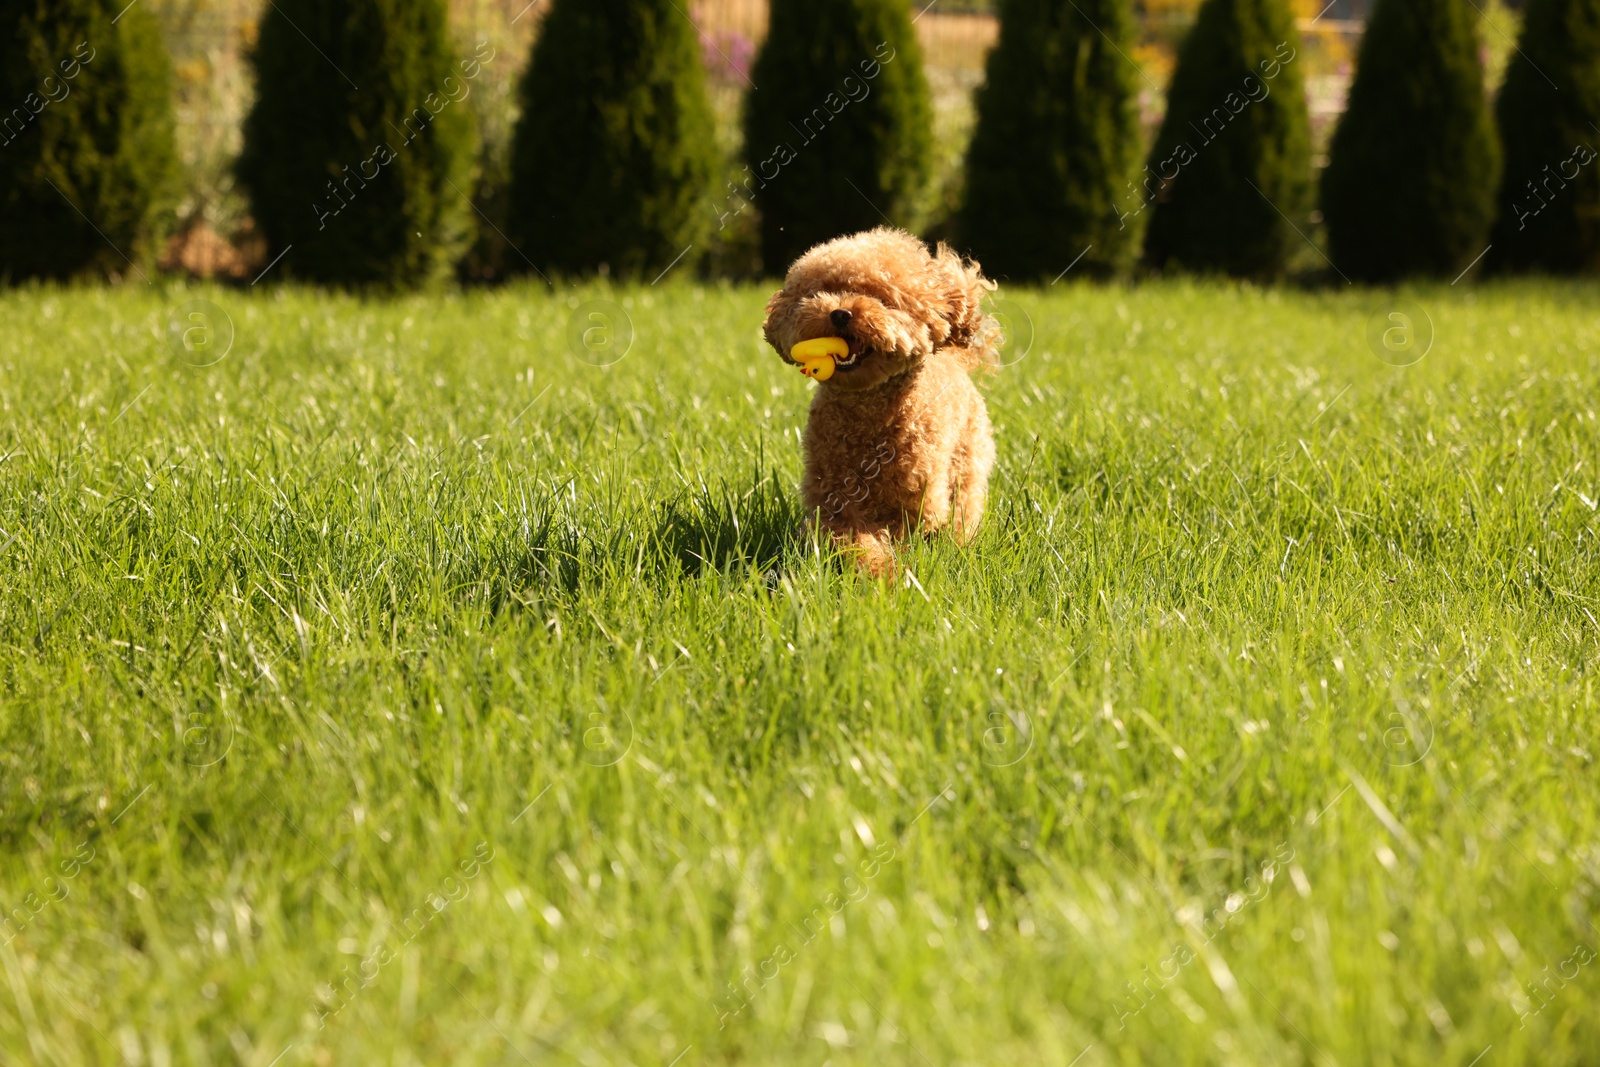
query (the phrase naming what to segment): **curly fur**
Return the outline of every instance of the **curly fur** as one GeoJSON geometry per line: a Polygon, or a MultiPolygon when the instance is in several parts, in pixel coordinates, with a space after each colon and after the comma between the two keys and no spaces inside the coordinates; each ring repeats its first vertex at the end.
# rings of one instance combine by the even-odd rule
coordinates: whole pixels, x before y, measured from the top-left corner
{"type": "Polygon", "coordinates": [[[923,243],[904,231],[880,228],[817,245],[797,260],[765,310],[764,336],[784,360],[798,341],[837,336],[848,341],[854,364],[840,367],[815,392],[804,437],[805,466],[801,499],[810,517],[839,544],[855,551],[862,569],[881,576],[893,571],[892,543],[917,530],[930,534],[948,526],[960,542],[970,538],[981,520],[995,449],[985,405],[970,373],[994,366],[998,333],[995,321],[982,312],[981,299],[995,284],[942,243],[931,255],[923,243]]]}

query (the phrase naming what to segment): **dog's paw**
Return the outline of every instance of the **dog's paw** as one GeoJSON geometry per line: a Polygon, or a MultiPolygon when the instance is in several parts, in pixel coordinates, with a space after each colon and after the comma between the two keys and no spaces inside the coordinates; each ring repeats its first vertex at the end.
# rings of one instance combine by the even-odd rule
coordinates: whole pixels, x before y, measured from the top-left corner
{"type": "Polygon", "coordinates": [[[858,574],[884,581],[893,581],[898,572],[897,563],[891,539],[886,531],[854,531],[848,536],[848,540],[842,547],[851,558],[858,574]]]}

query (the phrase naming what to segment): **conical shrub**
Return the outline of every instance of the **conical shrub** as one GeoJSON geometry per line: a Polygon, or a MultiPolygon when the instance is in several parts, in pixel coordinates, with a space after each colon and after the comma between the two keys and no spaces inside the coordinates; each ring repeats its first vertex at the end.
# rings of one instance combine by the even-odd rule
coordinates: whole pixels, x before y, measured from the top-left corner
{"type": "Polygon", "coordinates": [[[583,273],[603,266],[622,276],[653,275],[679,260],[681,270],[698,257],[714,217],[711,194],[717,159],[713,123],[695,29],[673,0],[555,0],[545,19],[520,91],[522,110],[513,145],[508,234],[521,253],[545,272],[583,273]]]}
{"type": "Polygon", "coordinates": [[[1517,53],[1512,54],[1496,107],[1505,160],[1504,179],[1497,202],[1498,214],[1489,261],[1497,269],[1571,273],[1600,271],[1600,0],[1529,0],[1517,53]]]}
{"type": "Polygon", "coordinates": [[[1294,22],[1285,0],[1207,0],[1182,47],[1168,96],[1168,110],[1140,184],[1154,202],[1144,251],[1149,264],[1269,280],[1282,275],[1302,239],[1294,226],[1305,225],[1312,206],[1309,121],[1294,22]]]}
{"type": "Polygon", "coordinates": [[[170,64],[153,18],[114,0],[0,0],[0,106],[9,109],[0,114],[0,277],[61,279],[82,275],[116,275],[148,272],[176,198],[178,167],[174,141],[170,64]]]}
{"type": "Polygon", "coordinates": [[[1478,13],[1469,0],[1377,0],[1358,54],[1358,68],[1346,111],[1334,135],[1321,186],[1331,261],[1351,280],[1382,282],[1410,276],[1455,276],[1486,249],[1500,175],[1500,149],[1487,104],[1477,38],[1478,13]]]}
{"type": "Polygon", "coordinates": [[[1103,275],[1127,269],[1137,253],[1142,220],[1134,179],[1142,152],[1136,98],[1138,73],[1126,55],[1131,51],[1131,21],[1126,0],[1001,0],[999,41],[987,60],[986,79],[976,96],[977,124],[967,157],[965,198],[957,223],[958,243],[982,262],[988,275],[1022,281],[1054,278],[1076,261],[1075,271],[1103,275]]]}
{"type": "Polygon", "coordinates": [[[726,191],[727,203],[751,202],[759,212],[763,268],[770,275],[781,275],[792,260],[816,243],[886,223],[915,229],[931,169],[932,109],[919,46],[911,23],[907,0],[772,0],[769,32],[752,71],[753,88],[747,98],[744,127],[746,165],[742,184],[726,191]]]}
{"type": "Polygon", "coordinates": [[[246,120],[238,174],[273,260],[282,255],[279,276],[352,287],[408,288],[446,278],[469,239],[474,211],[466,196],[472,188],[477,145],[474,123],[464,101],[493,50],[455,49],[449,37],[444,0],[276,0],[265,9],[254,56],[258,98],[246,120]]]}

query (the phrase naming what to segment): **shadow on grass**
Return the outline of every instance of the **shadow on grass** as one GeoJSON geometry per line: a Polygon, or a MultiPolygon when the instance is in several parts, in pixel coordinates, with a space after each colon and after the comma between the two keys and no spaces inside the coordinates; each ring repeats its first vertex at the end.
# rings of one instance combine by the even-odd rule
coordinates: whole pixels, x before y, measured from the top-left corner
{"type": "Polygon", "coordinates": [[[646,574],[691,576],[749,568],[770,569],[799,537],[800,506],[777,478],[756,468],[742,488],[720,481],[688,487],[670,499],[597,517],[579,514],[558,493],[531,501],[505,525],[484,559],[460,584],[468,586],[486,585],[491,611],[574,597],[590,585],[646,574]]]}
{"type": "Polygon", "coordinates": [[[798,541],[802,514],[798,503],[772,474],[756,471],[749,486],[741,491],[721,480],[714,487],[702,483],[663,505],[654,533],[666,563],[675,563],[690,575],[699,575],[708,569],[720,571],[741,564],[768,569],[781,557],[785,548],[798,541]]]}

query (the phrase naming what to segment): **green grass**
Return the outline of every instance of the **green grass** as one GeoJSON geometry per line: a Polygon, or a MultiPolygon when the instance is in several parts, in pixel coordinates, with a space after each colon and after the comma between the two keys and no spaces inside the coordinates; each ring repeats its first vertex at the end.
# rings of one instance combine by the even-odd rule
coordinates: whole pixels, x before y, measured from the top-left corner
{"type": "Polygon", "coordinates": [[[0,1061],[82,1063],[339,1064],[1056,1064],[1533,1064],[1592,1064],[1600,1043],[1600,969],[1575,946],[1596,946],[1600,790],[1596,790],[1600,305],[1592,284],[1417,289],[1438,339],[1416,366],[1385,366],[1364,339],[1384,295],[1183,285],[1013,293],[1038,328],[1033,348],[988,387],[1000,450],[989,519],[974,545],[915,544],[898,588],[868,584],[795,538],[799,432],[810,386],[758,343],[762,289],[663,287],[581,295],[631,304],[634,347],[612,367],[581,363],[566,345],[569,298],[533,288],[372,304],[300,291],[19,290],[0,302],[0,898],[13,922],[0,937],[0,1061]],[[164,335],[173,308],[199,295],[227,310],[237,339],[213,367],[179,362],[164,335]]]}

